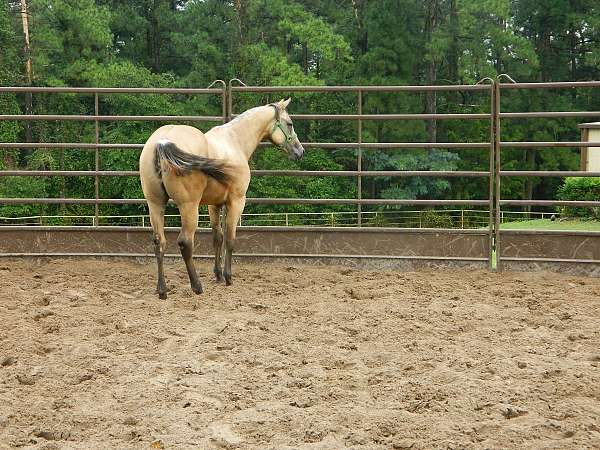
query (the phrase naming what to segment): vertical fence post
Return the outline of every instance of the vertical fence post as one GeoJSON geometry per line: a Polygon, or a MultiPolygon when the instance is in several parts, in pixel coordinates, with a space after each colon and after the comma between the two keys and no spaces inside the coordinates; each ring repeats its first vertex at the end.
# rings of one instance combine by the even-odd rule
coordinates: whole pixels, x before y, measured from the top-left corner
{"type": "Polygon", "coordinates": [[[494,235],[496,258],[496,271],[502,271],[500,236],[501,210],[500,200],[501,194],[501,181],[500,177],[501,161],[501,148],[500,144],[501,140],[500,103],[500,83],[498,79],[493,83],[494,95],[494,110],[493,114],[494,118],[494,141],[493,141],[495,157],[494,166],[494,181],[495,185],[494,208],[495,212],[494,235]]]}
{"type": "MultiPolygon", "coordinates": [[[[362,121],[359,117],[358,122],[358,138],[357,161],[357,169],[358,173],[357,180],[357,196],[358,200],[362,200],[362,174],[361,176],[362,168],[362,121]]],[[[361,227],[362,225],[362,205],[359,203],[357,206],[357,212],[358,226],[361,227]]],[[[359,115],[362,115],[362,90],[358,90],[358,103],[357,107],[359,115]]]]}
{"type": "Polygon", "coordinates": [[[464,229],[464,209],[461,209],[461,229],[464,229]]]}
{"type": "Polygon", "coordinates": [[[232,96],[233,98],[232,91],[232,81],[234,80],[230,80],[228,86],[226,86],[227,88],[225,97],[226,101],[226,122],[228,122],[231,120],[232,112],[232,102],[233,104],[232,96]]]}
{"type": "Polygon", "coordinates": [[[489,203],[488,238],[489,242],[488,257],[488,267],[491,271],[494,267],[495,230],[494,211],[495,205],[494,201],[495,187],[495,150],[496,128],[496,120],[495,87],[495,81],[491,79],[490,92],[490,111],[491,115],[490,124],[490,137],[489,160],[489,203]]]}
{"type": "MultiPolygon", "coordinates": [[[[95,175],[95,207],[94,222],[94,226],[99,226],[99,179],[98,172],[95,175]]],[[[96,172],[100,171],[100,163],[99,146],[98,148],[99,140],[99,122],[96,116],[95,125],[95,141],[96,145],[95,150],[95,168],[96,172]]],[[[95,115],[98,116],[99,114],[99,99],[97,91],[94,95],[95,115]]]]}
{"type": "Polygon", "coordinates": [[[228,122],[228,101],[229,93],[226,85],[223,81],[222,92],[222,108],[223,122],[224,124],[228,122]]]}

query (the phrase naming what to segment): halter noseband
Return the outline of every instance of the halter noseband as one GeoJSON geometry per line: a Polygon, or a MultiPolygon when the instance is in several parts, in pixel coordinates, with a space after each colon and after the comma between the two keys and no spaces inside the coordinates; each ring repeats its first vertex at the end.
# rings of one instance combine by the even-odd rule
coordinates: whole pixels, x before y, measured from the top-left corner
{"type": "MultiPolygon", "coordinates": [[[[278,127],[282,131],[285,137],[285,141],[291,143],[297,136],[295,132],[293,131],[290,133],[289,129],[282,123],[280,115],[280,110],[276,104],[268,104],[275,109],[275,118],[276,120],[271,131],[272,135],[278,127]]],[[[279,146],[278,147],[282,148],[284,146],[281,144],[275,144],[279,146]]]]}

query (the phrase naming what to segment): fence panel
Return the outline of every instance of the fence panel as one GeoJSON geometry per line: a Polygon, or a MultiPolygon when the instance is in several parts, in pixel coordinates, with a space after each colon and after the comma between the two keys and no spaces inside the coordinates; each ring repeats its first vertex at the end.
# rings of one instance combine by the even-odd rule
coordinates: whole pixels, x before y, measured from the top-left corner
{"type": "Polygon", "coordinates": [[[510,120],[515,119],[563,118],[570,117],[600,117],[600,112],[595,111],[511,112],[500,111],[501,95],[504,90],[517,90],[526,92],[533,89],[553,89],[600,88],[600,81],[584,82],[522,83],[496,83],[495,88],[497,125],[496,160],[495,244],[497,266],[498,270],[509,269],[524,269],[558,267],[562,270],[578,270],[575,266],[579,266],[580,271],[600,275],[600,232],[588,231],[518,230],[503,230],[499,223],[504,206],[529,206],[550,207],[567,206],[600,207],[600,201],[577,201],[502,199],[501,193],[502,178],[517,177],[595,177],[600,176],[599,172],[569,171],[505,171],[501,169],[501,152],[503,148],[564,148],[573,147],[577,148],[598,146],[598,142],[502,142],[500,136],[500,121],[510,127],[510,120]]]}
{"type": "MultiPolygon", "coordinates": [[[[288,176],[299,177],[352,177],[356,179],[356,198],[248,198],[249,204],[273,204],[350,205],[356,207],[358,229],[344,228],[344,235],[333,229],[304,227],[281,230],[276,227],[242,227],[241,236],[247,236],[242,254],[269,255],[290,255],[380,258],[390,258],[420,260],[486,262],[488,267],[518,267],[523,264],[580,264],[594,267],[600,263],[600,232],[551,232],[501,229],[501,221],[509,206],[573,206],[600,207],[600,201],[572,201],[505,199],[501,197],[502,179],[513,177],[533,177],[600,176],[597,172],[570,171],[502,170],[502,148],[559,148],[600,146],[599,142],[507,142],[501,140],[501,129],[513,120],[570,117],[600,117],[598,111],[501,111],[501,97],[504,90],[599,88],[600,82],[524,83],[502,83],[496,80],[489,84],[441,86],[236,86],[219,81],[221,88],[192,89],[0,87],[0,93],[90,94],[94,96],[94,113],[89,115],[43,114],[0,114],[0,121],[77,121],[94,123],[94,142],[0,142],[0,149],[77,149],[82,152],[94,152],[94,170],[0,170],[0,177],[93,177],[95,198],[1,198],[0,205],[33,204],[94,205],[92,227],[2,227],[5,236],[12,233],[0,246],[0,255],[43,254],[60,254],[52,243],[55,238],[72,254],[105,254],[142,255],[143,244],[127,245],[145,234],[127,227],[109,229],[100,223],[100,204],[145,204],[143,199],[119,198],[101,198],[100,190],[104,177],[138,177],[138,170],[102,170],[100,163],[102,152],[119,149],[141,150],[142,143],[102,143],[99,129],[101,123],[119,121],[151,121],[228,122],[240,113],[233,110],[237,100],[246,94],[317,93],[324,95],[342,92],[356,95],[356,111],[350,114],[302,113],[290,116],[297,121],[340,121],[356,123],[356,140],[352,142],[303,142],[304,148],[341,149],[356,149],[356,170],[331,171],[319,170],[253,170],[253,176],[268,177],[288,176]],[[486,228],[475,231],[450,229],[434,230],[375,228],[359,231],[365,222],[365,205],[428,206],[487,206],[489,221],[486,228]],[[377,176],[394,177],[476,177],[488,179],[489,192],[486,199],[475,200],[455,199],[384,199],[363,197],[364,179],[377,176]],[[364,142],[364,121],[484,120],[489,121],[490,142],[364,142]],[[430,114],[414,113],[364,114],[365,97],[374,93],[419,93],[429,91],[478,91],[489,95],[490,113],[463,113],[430,114]],[[431,149],[488,149],[489,171],[364,170],[364,151],[382,150],[431,149]],[[105,94],[142,94],[215,95],[220,97],[222,114],[194,116],[186,115],[101,115],[101,99],[105,94]],[[105,238],[108,232],[116,244],[114,249],[98,247],[96,242],[105,238]],[[82,237],[89,249],[68,243],[69,236],[76,240],[82,237]],[[359,236],[366,245],[355,245],[359,236]],[[115,239],[120,229],[123,239],[115,239]]],[[[331,224],[336,224],[333,214],[331,224]]],[[[271,145],[265,142],[260,147],[271,145]]]]}

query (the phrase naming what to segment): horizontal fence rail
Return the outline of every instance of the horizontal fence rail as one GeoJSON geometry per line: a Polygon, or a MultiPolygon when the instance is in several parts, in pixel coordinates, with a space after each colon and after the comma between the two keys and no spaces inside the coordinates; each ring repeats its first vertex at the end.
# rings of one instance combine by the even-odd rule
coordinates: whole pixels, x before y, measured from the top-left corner
{"type": "Polygon", "coordinates": [[[567,82],[546,82],[524,83],[498,83],[500,89],[554,89],[577,88],[596,88],[600,87],[600,81],[578,81],[576,82],[571,81],[567,82]]]}
{"type": "Polygon", "coordinates": [[[415,92],[438,91],[490,91],[491,85],[479,84],[477,85],[448,85],[426,86],[417,85],[393,86],[231,86],[231,92],[238,92],[269,93],[282,92],[310,92],[314,93],[325,92],[399,92],[406,91],[415,92]]]}
{"type": "Polygon", "coordinates": [[[105,94],[112,93],[117,94],[132,93],[141,94],[145,93],[148,94],[221,94],[224,90],[217,88],[113,88],[91,87],[0,87],[0,93],[6,92],[19,93],[67,93],[90,94],[105,94]]]}
{"type": "Polygon", "coordinates": [[[529,176],[548,177],[596,177],[600,176],[600,172],[574,171],[500,171],[500,176],[515,177],[529,176]]]}
{"type": "MultiPolygon", "coordinates": [[[[400,210],[392,211],[363,211],[362,216],[364,221],[363,226],[401,226],[405,228],[428,228],[427,214],[431,213],[450,218],[457,228],[464,229],[475,229],[479,233],[486,233],[485,229],[488,225],[489,210],[481,209],[463,209],[400,210]]],[[[358,216],[356,211],[337,211],[333,212],[280,212],[258,213],[243,213],[240,220],[240,225],[283,225],[287,226],[302,225],[315,225],[356,226],[358,222],[358,216]]],[[[48,225],[65,222],[79,226],[93,224],[94,215],[33,215],[35,216],[5,217],[0,217],[0,224],[9,225],[48,225]]],[[[135,225],[144,227],[150,223],[148,214],[136,215],[103,215],[99,216],[100,222],[106,226],[121,224],[135,225]]],[[[560,217],[559,213],[508,211],[502,213],[501,219],[502,223],[532,219],[547,219],[560,217]]],[[[174,223],[179,224],[180,215],[170,214],[165,214],[165,224],[174,223]]],[[[199,225],[209,227],[209,214],[199,214],[199,225]]]]}
{"type": "MultiPolygon", "coordinates": [[[[459,120],[479,120],[492,118],[490,114],[454,114],[449,114],[290,114],[290,117],[295,120],[338,120],[345,121],[368,120],[390,120],[394,121],[403,120],[459,120]]],[[[240,114],[233,114],[232,117],[236,117],[240,114]]]]}
{"type": "MultiPolygon", "coordinates": [[[[460,143],[438,142],[429,143],[425,142],[413,143],[392,142],[366,143],[353,142],[343,143],[321,142],[301,142],[305,148],[331,148],[335,149],[344,148],[381,149],[390,149],[407,148],[411,149],[424,148],[449,148],[456,149],[489,148],[490,143],[486,142],[476,143],[460,143]]],[[[93,150],[97,148],[104,149],[142,149],[144,144],[127,143],[123,144],[89,143],[30,143],[22,142],[20,143],[0,143],[0,148],[29,148],[62,149],[70,148],[77,149],[88,149],[93,150]]],[[[574,147],[600,147],[600,142],[588,141],[575,141],[571,142],[500,142],[500,146],[509,148],[511,147],[518,148],[522,147],[531,148],[574,147]]],[[[263,142],[258,145],[263,147],[272,146],[270,142],[263,142]]]]}
{"type": "MultiPolygon", "coordinates": [[[[289,204],[322,205],[356,205],[360,204],[365,205],[489,205],[489,200],[435,200],[417,199],[413,200],[393,199],[342,199],[288,198],[247,198],[245,202],[253,204],[289,204]]],[[[77,198],[0,198],[0,204],[10,204],[14,205],[23,204],[139,204],[146,205],[146,199],[115,199],[101,198],[97,199],[77,198]]],[[[170,204],[175,204],[171,200],[170,204]]]]}
{"type": "MultiPolygon", "coordinates": [[[[322,113],[290,115],[296,121],[350,121],[358,124],[355,142],[303,142],[304,148],[339,149],[356,149],[356,170],[252,170],[252,176],[327,177],[354,177],[357,183],[357,198],[247,198],[248,204],[275,205],[356,205],[357,226],[362,226],[367,217],[373,217],[371,211],[363,211],[361,206],[415,206],[430,207],[475,206],[488,208],[481,214],[488,219],[481,231],[487,238],[488,251],[485,256],[467,257],[487,261],[490,268],[496,262],[498,269],[502,269],[502,262],[600,262],[600,256],[564,257],[558,254],[548,257],[543,255],[503,254],[505,249],[510,252],[513,247],[501,245],[504,237],[515,242],[524,236],[538,236],[519,230],[502,231],[500,226],[505,214],[513,214],[504,210],[504,206],[569,207],[599,208],[600,201],[576,201],[505,199],[500,196],[502,178],[525,177],[599,177],[600,172],[587,172],[579,170],[503,170],[501,166],[501,150],[505,148],[581,148],[600,147],[600,142],[561,141],[525,141],[519,142],[501,141],[501,120],[555,118],[600,117],[600,111],[501,111],[501,92],[505,90],[600,88],[600,81],[544,83],[501,83],[497,79],[488,84],[466,85],[410,86],[238,86],[221,82],[222,88],[81,88],[59,87],[0,87],[0,93],[61,94],[94,95],[94,114],[0,114],[0,121],[73,121],[94,122],[97,142],[0,142],[0,149],[34,149],[90,151],[95,153],[94,170],[22,170],[12,169],[0,171],[0,177],[94,177],[95,198],[0,198],[0,205],[95,205],[92,227],[100,229],[99,205],[144,205],[145,199],[119,198],[100,198],[100,180],[107,177],[138,177],[138,170],[112,170],[101,168],[100,159],[101,153],[109,150],[138,151],[143,148],[143,143],[100,143],[99,124],[120,121],[143,122],[226,122],[239,115],[233,112],[236,99],[245,94],[296,93],[327,93],[344,92],[356,95],[357,112],[350,114],[336,114],[322,113]],[[363,142],[363,121],[434,121],[439,120],[490,120],[490,142],[363,142]],[[397,177],[482,178],[488,180],[489,194],[486,199],[388,199],[362,198],[363,179],[369,177],[397,177]],[[405,149],[481,149],[489,153],[489,170],[428,171],[424,170],[364,170],[363,165],[363,151],[387,150],[401,151],[405,149]],[[364,96],[370,93],[439,92],[473,91],[489,95],[490,112],[442,113],[404,113],[370,114],[363,111],[364,96]],[[100,113],[99,96],[120,94],[193,95],[212,95],[221,99],[222,115],[106,115],[100,113]]],[[[574,232],[559,235],[566,238],[583,236],[574,232]]],[[[560,236],[542,232],[539,236],[560,236]]],[[[335,226],[336,220],[333,215],[330,224],[335,226]]],[[[591,237],[598,238],[600,234],[592,232],[591,237]]],[[[273,145],[262,141],[261,147],[273,145]]],[[[441,259],[452,260],[450,254],[441,259]]]]}
{"type": "MultiPolygon", "coordinates": [[[[413,177],[417,176],[432,177],[487,177],[491,174],[489,172],[463,171],[323,171],[301,170],[251,170],[253,176],[306,176],[310,177],[321,176],[347,177],[356,176],[385,177],[413,177]]],[[[5,176],[139,176],[139,171],[72,171],[50,170],[5,170],[0,172],[0,177],[5,176]]]]}
{"type": "Polygon", "coordinates": [[[124,115],[120,116],[110,115],[33,115],[11,115],[1,114],[0,121],[12,121],[16,120],[21,121],[96,121],[102,122],[113,121],[179,121],[190,122],[213,121],[222,121],[222,116],[171,116],[149,115],[124,115]]]}

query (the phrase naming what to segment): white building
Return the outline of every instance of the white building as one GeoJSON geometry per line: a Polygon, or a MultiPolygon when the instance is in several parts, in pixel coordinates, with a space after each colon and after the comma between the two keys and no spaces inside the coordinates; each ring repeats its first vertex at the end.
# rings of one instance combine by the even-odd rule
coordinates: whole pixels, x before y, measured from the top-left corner
{"type": "MultiPolygon", "coordinates": [[[[591,172],[600,172],[600,146],[595,147],[581,147],[581,170],[591,172]]],[[[588,123],[580,124],[579,127],[582,133],[581,137],[581,141],[586,142],[591,142],[600,143],[600,122],[594,122],[592,123],[588,123]]]]}

